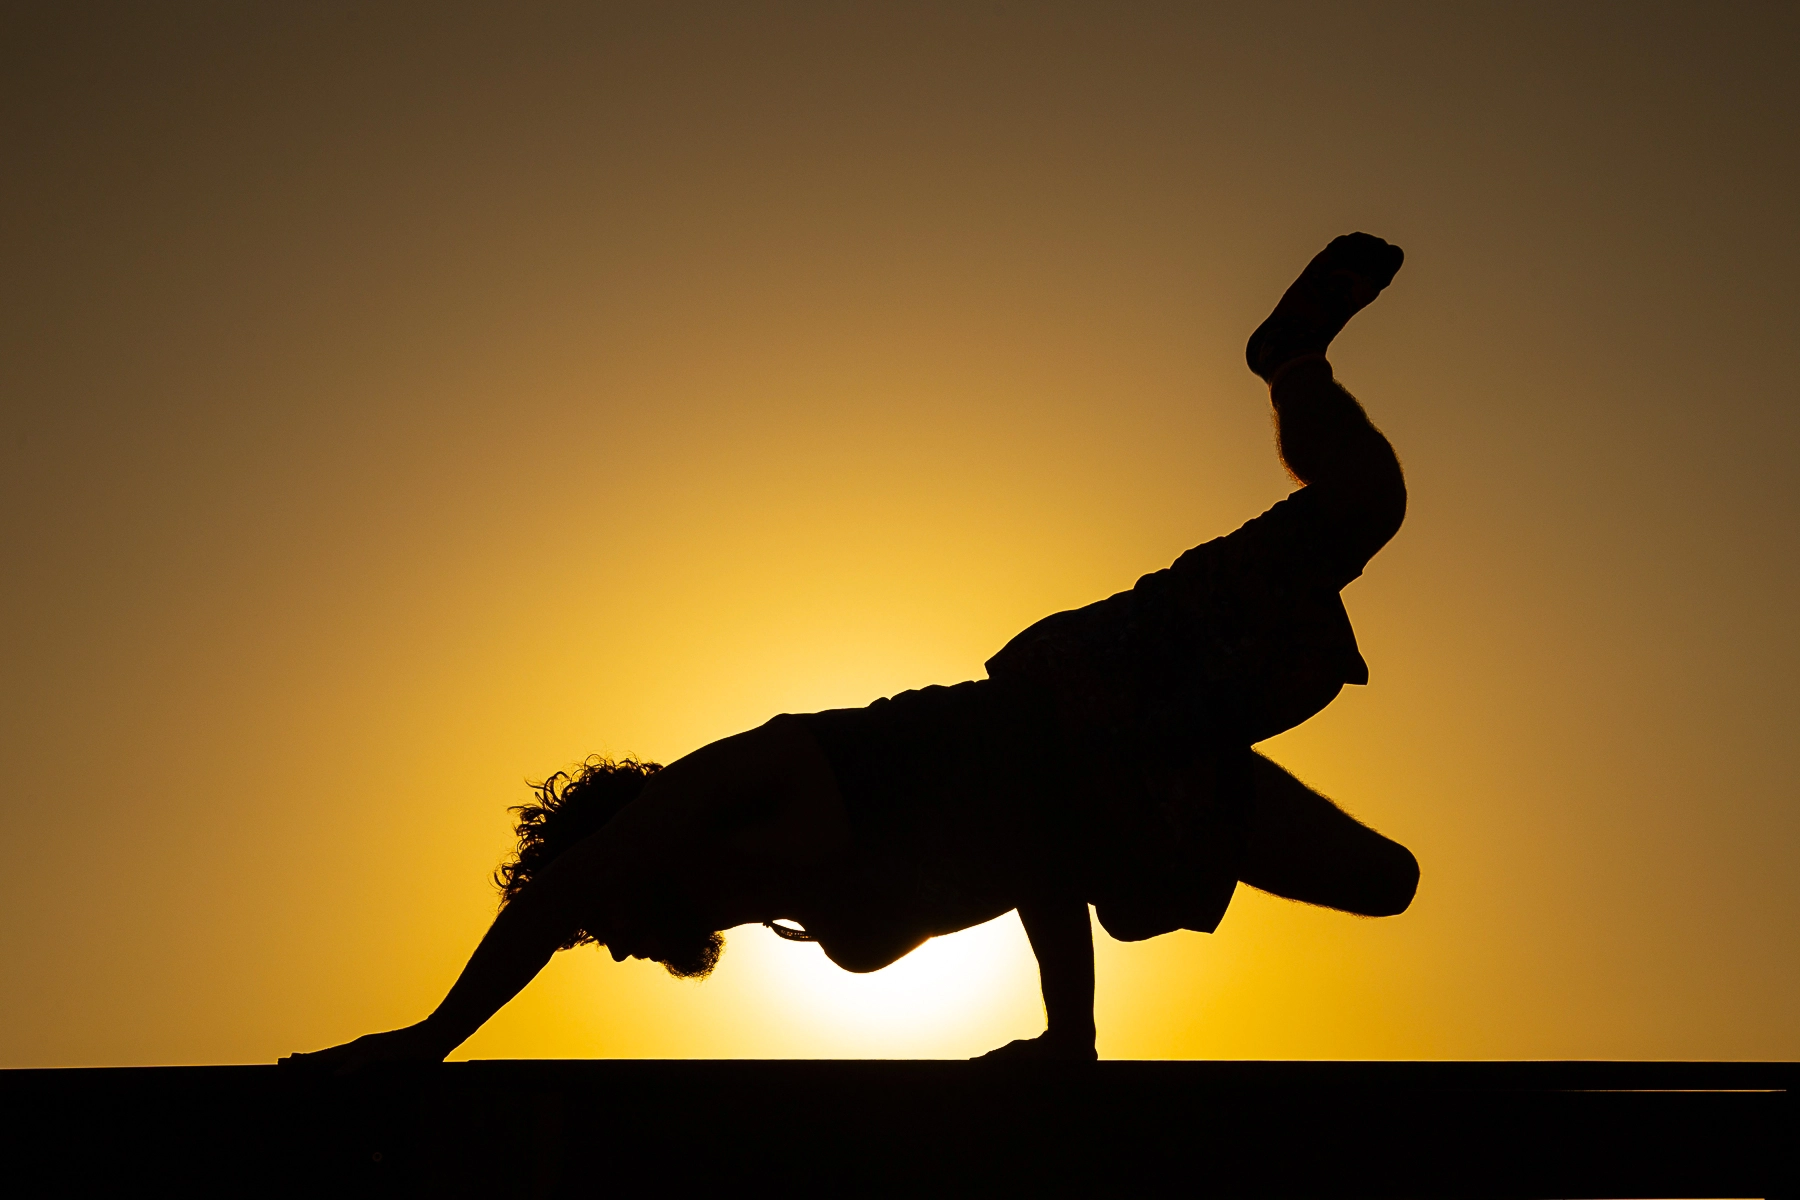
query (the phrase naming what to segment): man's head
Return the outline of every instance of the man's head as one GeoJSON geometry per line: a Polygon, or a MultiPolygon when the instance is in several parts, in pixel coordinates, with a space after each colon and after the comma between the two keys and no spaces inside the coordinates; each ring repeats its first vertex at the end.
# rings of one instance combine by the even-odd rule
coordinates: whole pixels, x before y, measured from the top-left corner
{"type": "MultiPolygon", "coordinates": [[[[557,772],[539,784],[531,784],[536,801],[516,807],[518,846],[513,856],[495,871],[503,908],[529,885],[530,881],[560,855],[606,825],[641,792],[647,780],[662,768],[657,764],[592,756],[572,772],[557,772]]],[[[591,943],[606,945],[617,962],[631,956],[658,962],[678,978],[702,978],[711,972],[724,948],[723,935],[704,926],[687,902],[666,880],[640,877],[612,890],[612,898],[595,906],[596,912],[560,949],[591,943]]]]}

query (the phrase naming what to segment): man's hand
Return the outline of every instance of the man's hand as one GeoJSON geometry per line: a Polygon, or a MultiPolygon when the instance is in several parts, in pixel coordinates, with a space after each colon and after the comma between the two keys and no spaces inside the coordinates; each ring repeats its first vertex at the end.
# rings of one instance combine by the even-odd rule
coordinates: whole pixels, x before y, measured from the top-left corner
{"type": "Polygon", "coordinates": [[[1097,1053],[1091,1037],[1084,1041],[1079,1038],[1057,1037],[1048,1032],[1032,1039],[1018,1039],[978,1057],[974,1061],[1016,1062],[1025,1061],[1077,1061],[1089,1062],[1097,1060],[1097,1053]]]}
{"type": "Polygon", "coordinates": [[[415,1065],[441,1062],[452,1047],[445,1047],[443,1038],[425,1022],[400,1029],[363,1036],[349,1043],[311,1053],[296,1053],[280,1060],[280,1065],[284,1068],[337,1077],[349,1076],[373,1067],[388,1065],[415,1065]]]}

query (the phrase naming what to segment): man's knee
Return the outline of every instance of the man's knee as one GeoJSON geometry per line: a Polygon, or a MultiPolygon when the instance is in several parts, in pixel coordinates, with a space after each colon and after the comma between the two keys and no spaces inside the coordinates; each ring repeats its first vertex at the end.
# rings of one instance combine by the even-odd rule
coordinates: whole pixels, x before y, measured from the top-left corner
{"type": "Polygon", "coordinates": [[[1370,880],[1370,890],[1365,915],[1377,917],[1397,915],[1407,910],[1416,894],[1421,872],[1416,857],[1403,845],[1387,840],[1380,869],[1370,880]]]}
{"type": "Polygon", "coordinates": [[[1355,539],[1371,547],[1370,556],[1398,532],[1406,514],[1407,496],[1404,475],[1396,455],[1384,438],[1372,430],[1373,435],[1351,470],[1345,471],[1341,484],[1344,509],[1355,539]]]}

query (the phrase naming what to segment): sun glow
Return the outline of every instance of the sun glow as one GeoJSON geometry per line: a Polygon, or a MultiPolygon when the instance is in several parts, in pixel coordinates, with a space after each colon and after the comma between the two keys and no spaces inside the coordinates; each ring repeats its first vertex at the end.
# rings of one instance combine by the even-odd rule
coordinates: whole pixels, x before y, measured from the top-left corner
{"type": "MultiPolygon", "coordinates": [[[[505,6],[423,23],[412,5],[290,5],[198,20],[165,5],[9,8],[4,264],[0,404],[0,843],[11,849],[0,910],[0,1066],[263,1062],[417,1021],[441,1001],[489,924],[522,784],[595,752],[667,761],[770,719],[968,679],[1032,622],[1117,592],[1287,493],[1244,339],[1325,239],[1360,226],[1407,247],[1401,280],[1333,346],[1333,363],[1402,455],[1412,496],[1407,526],[1344,596],[1373,679],[1265,750],[1421,860],[1420,896],[1402,918],[1365,922],[1244,892],[1216,934],[1096,943],[1100,1049],[1109,1057],[1800,1058],[1800,832],[1792,731],[1800,722],[1800,470],[1792,334],[1800,319],[1795,6],[1654,6],[1376,20],[1316,1],[1291,15],[1318,35],[1274,40],[1250,5],[715,5],[702,29],[678,6],[505,6]]],[[[716,975],[694,982],[587,947],[558,956],[457,1057],[967,1056],[1044,1028],[1027,941],[1012,918],[931,943],[882,973],[856,977],[756,926],[732,930],[716,975]]]]}
{"type": "Polygon", "coordinates": [[[846,1053],[852,1046],[863,1055],[902,1057],[974,1054],[1015,1037],[1036,1035],[1042,1024],[1035,963],[1015,913],[969,930],[933,939],[889,967],[869,974],[853,974],[833,965],[818,946],[787,944],[762,931],[738,930],[731,947],[763,993],[763,1000],[802,1032],[813,1053],[846,1053]]]}
{"type": "MultiPolygon", "coordinates": [[[[614,963],[605,952],[585,949],[557,955],[538,979],[456,1052],[456,1059],[567,1057],[820,1057],[959,1058],[972,1056],[1044,1029],[1036,966],[1018,917],[1011,914],[975,928],[934,940],[882,971],[858,976],[834,966],[816,945],[787,943],[755,925],[727,931],[727,949],[715,974],[702,981],[673,981],[653,962],[614,963]]],[[[418,988],[421,997],[444,986],[435,980],[418,988]]]]}

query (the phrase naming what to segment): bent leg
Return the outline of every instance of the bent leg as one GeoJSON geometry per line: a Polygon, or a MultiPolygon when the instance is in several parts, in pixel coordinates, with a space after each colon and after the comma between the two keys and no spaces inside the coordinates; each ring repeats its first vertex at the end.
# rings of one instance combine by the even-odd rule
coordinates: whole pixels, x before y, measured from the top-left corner
{"type": "Polygon", "coordinates": [[[1345,324],[1389,285],[1404,260],[1400,249],[1366,233],[1338,237],[1311,261],[1249,341],[1246,351],[1250,368],[1270,385],[1282,459],[1297,480],[1318,490],[1356,573],[1396,532],[1405,514],[1405,487],[1396,456],[1353,397],[1336,383],[1324,353],[1345,324]]]}
{"type": "Polygon", "coordinates": [[[1408,907],[1416,890],[1420,869],[1411,851],[1360,823],[1279,766],[1258,753],[1253,770],[1255,796],[1250,818],[1247,850],[1240,880],[1246,884],[1285,898],[1366,916],[1396,915],[1408,907]]]}
{"type": "Polygon", "coordinates": [[[1404,518],[1407,498],[1403,474],[1392,446],[1367,418],[1359,402],[1337,382],[1329,362],[1320,357],[1293,363],[1270,389],[1276,416],[1279,452],[1294,477],[1318,492],[1332,518],[1345,561],[1360,568],[1396,534],[1404,518]]]}

